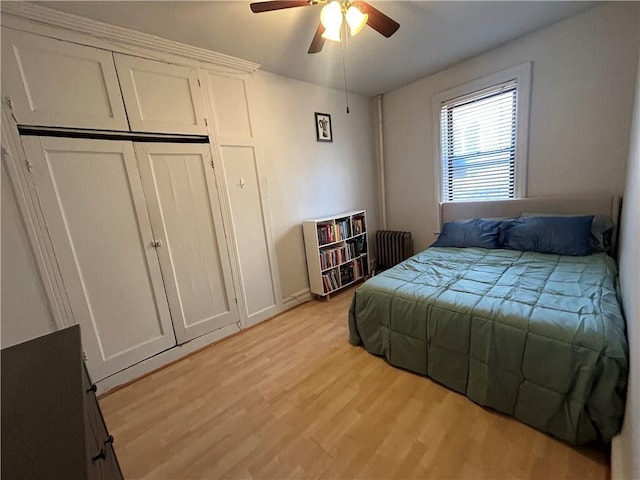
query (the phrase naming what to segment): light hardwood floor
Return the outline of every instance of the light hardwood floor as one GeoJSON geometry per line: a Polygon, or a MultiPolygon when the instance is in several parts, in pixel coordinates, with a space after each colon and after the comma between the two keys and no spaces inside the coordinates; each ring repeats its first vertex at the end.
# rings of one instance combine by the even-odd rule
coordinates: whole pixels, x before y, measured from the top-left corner
{"type": "Polygon", "coordinates": [[[115,448],[126,478],[186,479],[205,478],[423,478],[480,478],[605,479],[609,477],[609,454],[603,447],[574,448],[503,415],[488,410],[430,380],[390,366],[383,360],[347,343],[347,312],[353,288],[327,301],[313,301],[219,343],[100,399],[108,426],[115,437],[115,448]]]}

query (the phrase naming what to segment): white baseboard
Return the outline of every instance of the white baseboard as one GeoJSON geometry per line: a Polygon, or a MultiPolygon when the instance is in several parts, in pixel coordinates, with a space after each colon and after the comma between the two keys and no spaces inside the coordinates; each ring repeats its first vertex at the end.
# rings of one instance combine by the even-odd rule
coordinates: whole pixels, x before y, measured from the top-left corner
{"type": "Polygon", "coordinates": [[[285,311],[307,302],[313,299],[312,295],[309,288],[306,288],[293,293],[282,299],[282,308],[281,313],[285,311]]]}
{"type": "Polygon", "coordinates": [[[125,384],[143,376],[169,363],[173,362],[198,350],[230,335],[241,331],[237,324],[232,324],[192,340],[186,343],[169,349],[97,382],[97,395],[103,394],[117,387],[125,384]]]}

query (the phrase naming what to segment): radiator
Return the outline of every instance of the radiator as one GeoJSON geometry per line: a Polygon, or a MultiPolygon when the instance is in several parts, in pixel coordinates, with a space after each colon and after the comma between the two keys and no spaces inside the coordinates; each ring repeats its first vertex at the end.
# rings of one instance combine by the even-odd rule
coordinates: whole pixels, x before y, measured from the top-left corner
{"type": "Polygon", "coordinates": [[[413,255],[413,244],[411,232],[382,230],[376,232],[377,266],[377,270],[383,270],[391,267],[397,264],[413,255]]]}

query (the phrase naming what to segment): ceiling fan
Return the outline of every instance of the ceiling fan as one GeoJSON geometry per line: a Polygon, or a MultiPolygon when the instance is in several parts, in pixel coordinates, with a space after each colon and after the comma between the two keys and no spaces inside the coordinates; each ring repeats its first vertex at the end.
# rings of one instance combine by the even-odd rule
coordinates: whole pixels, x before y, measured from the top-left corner
{"type": "Polygon", "coordinates": [[[349,27],[352,36],[358,33],[366,24],[387,38],[396,32],[400,25],[392,19],[366,2],[358,0],[353,1],[349,0],[273,0],[253,3],[249,4],[252,12],[259,13],[296,7],[311,6],[321,3],[325,4],[321,11],[320,23],[315,33],[308,51],[309,54],[321,52],[326,40],[341,42],[340,34],[344,20],[349,27]]]}

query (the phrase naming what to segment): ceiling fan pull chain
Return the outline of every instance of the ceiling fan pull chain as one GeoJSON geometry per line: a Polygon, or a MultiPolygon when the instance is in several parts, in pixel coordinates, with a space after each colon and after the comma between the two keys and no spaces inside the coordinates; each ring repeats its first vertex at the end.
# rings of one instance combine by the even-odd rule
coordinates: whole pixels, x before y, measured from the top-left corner
{"type": "Polygon", "coordinates": [[[346,22],[343,22],[344,33],[342,36],[342,61],[343,67],[344,89],[345,93],[346,113],[349,114],[350,112],[347,86],[347,82],[346,65],[345,60],[348,38],[346,26],[346,22]]]}
{"type": "Polygon", "coordinates": [[[349,106],[349,102],[347,88],[347,80],[346,73],[345,60],[343,55],[343,67],[344,85],[345,95],[346,109],[346,113],[349,114],[350,112],[349,106]]]}

